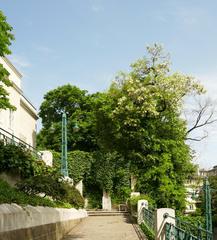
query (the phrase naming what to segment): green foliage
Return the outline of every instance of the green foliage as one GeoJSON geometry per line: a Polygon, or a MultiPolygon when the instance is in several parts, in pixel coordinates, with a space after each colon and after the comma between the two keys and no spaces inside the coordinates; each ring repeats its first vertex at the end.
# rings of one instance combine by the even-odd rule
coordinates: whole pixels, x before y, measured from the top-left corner
{"type": "Polygon", "coordinates": [[[194,173],[195,169],[191,161],[192,155],[190,147],[186,144],[187,124],[181,117],[184,99],[193,94],[203,94],[205,89],[191,77],[180,73],[171,73],[168,56],[163,51],[162,46],[156,45],[147,48],[147,56],[138,60],[131,65],[131,70],[127,73],[121,72],[116,78],[107,92],[88,95],[86,91],[70,85],[62,86],[47,93],[40,108],[40,117],[42,118],[43,128],[38,137],[42,147],[46,147],[60,152],[61,140],[61,115],[64,109],[68,117],[68,151],[79,150],[69,154],[69,174],[76,182],[83,178],[87,189],[95,189],[108,192],[114,196],[116,201],[124,201],[129,195],[130,185],[129,180],[132,173],[137,179],[136,191],[140,191],[156,200],[157,207],[171,207],[181,210],[185,209],[185,192],[184,183],[187,178],[194,173]],[[73,127],[76,121],[80,127],[80,132],[73,133],[73,127]]]}
{"type": "Polygon", "coordinates": [[[3,141],[0,141],[0,172],[11,172],[15,174],[19,174],[21,177],[25,178],[38,174],[43,171],[46,167],[43,161],[40,161],[35,158],[30,151],[26,149],[21,145],[17,146],[13,144],[9,144],[5,145],[3,141]]]}
{"type": "Polygon", "coordinates": [[[67,120],[68,135],[68,151],[75,150],[89,151],[96,148],[96,140],[94,136],[94,123],[93,104],[93,100],[91,95],[87,95],[87,90],[82,90],[76,87],[69,84],[57,88],[53,90],[48,92],[44,97],[44,101],[41,105],[39,115],[42,119],[43,128],[42,129],[37,137],[37,141],[39,146],[54,150],[60,153],[61,143],[61,124],[62,114],[64,110],[67,115],[67,120]],[[79,126],[79,132],[74,132],[73,129],[77,122],[79,126]]]}
{"type": "Polygon", "coordinates": [[[7,54],[10,54],[11,52],[9,48],[10,44],[11,46],[11,41],[14,40],[14,37],[12,33],[11,33],[13,28],[7,23],[6,18],[3,13],[4,12],[0,11],[0,30],[1,28],[0,35],[0,56],[3,56],[7,54]]]}
{"type": "Polygon", "coordinates": [[[129,163],[130,172],[137,177],[138,181],[137,186],[137,190],[150,195],[156,202],[159,207],[174,207],[178,209],[184,209],[185,205],[185,195],[184,182],[188,176],[194,172],[194,168],[191,162],[192,155],[189,147],[185,142],[187,132],[186,127],[186,122],[181,119],[180,115],[184,97],[193,94],[200,94],[204,92],[203,88],[197,83],[191,77],[177,73],[174,74],[169,72],[169,64],[165,55],[163,55],[161,46],[156,45],[147,49],[149,56],[139,60],[131,65],[132,70],[128,73],[122,73],[117,76],[116,80],[112,85],[106,96],[101,96],[101,103],[96,111],[97,115],[98,140],[103,148],[110,152],[116,151],[124,156],[125,161],[129,163]]]}
{"type": "MultiPolygon", "coordinates": [[[[212,213],[213,227],[217,227],[217,176],[214,175],[209,177],[209,181],[211,190],[212,208],[212,213]]],[[[205,219],[205,203],[204,190],[202,190],[199,194],[199,201],[197,205],[197,211],[198,215],[204,216],[205,219]]]]}
{"type": "MultiPolygon", "coordinates": [[[[10,54],[11,52],[9,48],[10,44],[11,46],[11,41],[14,40],[14,37],[12,33],[12,27],[7,23],[6,18],[3,13],[4,12],[0,11],[0,57],[4,57],[6,55],[10,54]]],[[[0,64],[0,82],[2,83],[0,86],[0,109],[7,109],[16,110],[16,108],[12,105],[10,103],[8,97],[8,93],[5,88],[4,86],[10,87],[12,84],[8,77],[9,77],[9,75],[8,71],[4,68],[2,64],[0,64]]]]}
{"type": "Polygon", "coordinates": [[[68,164],[69,178],[70,176],[73,180],[75,184],[77,183],[84,178],[85,174],[88,174],[90,171],[91,165],[93,161],[93,159],[91,153],[86,152],[77,150],[78,151],[69,152],[68,157],[68,164]]]}
{"type": "MultiPolygon", "coordinates": [[[[76,184],[81,180],[84,179],[85,175],[88,174],[89,174],[93,160],[93,158],[91,153],[77,150],[76,151],[68,152],[68,169],[69,177],[73,179],[75,185],[76,184]]],[[[53,165],[56,170],[60,172],[61,166],[61,154],[57,152],[53,151],[52,150],[53,158],[53,165]]]]}
{"type": "Polygon", "coordinates": [[[34,195],[37,194],[42,193],[46,196],[52,197],[52,199],[58,202],[63,202],[68,203],[72,206],[76,208],[82,208],[84,205],[84,201],[77,189],[76,189],[68,183],[64,181],[64,180],[60,178],[60,175],[56,174],[49,174],[47,175],[42,175],[34,176],[30,178],[24,180],[18,184],[18,188],[22,191],[30,195],[34,195]]]}
{"type": "Polygon", "coordinates": [[[213,225],[215,227],[217,227],[217,176],[210,176],[209,179],[211,189],[212,205],[212,209],[213,225]]]}
{"type": "Polygon", "coordinates": [[[180,221],[188,223],[191,225],[196,227],[196,228],[200,225],[201,228],[205,229],[205,218],[203,216],[189,215],[177,215],[177,217],[179,220],[180,221]]]}
{"type": "MultiPolygon", "coordinates": [[[[213,175],[215,176],[210,176],[208,180],[209,180],[211,191],[212,209],[212,213],[213,227],[216,228],[217,226],[217,176],[213,175]]],[[[198,216],[202,216],[205,220],[205,196],[204,190],[201,190],[199,194],[199,200],[197,204],[197,212],[196,212],[198,216]]]]}
{"type": "Polygon", "coordinates": [[[205,231],[206,227],[205,226],[205,218],[201,216],[191,215],[181,215],[177,214],[176,217],[176,226],[195,236],[198,236],[199,230],[199,229],[203,229],[204,230],[200,232],[201,236],[201,239],[205,239],[206,237],[205,231]]]}
{"type": "Polygon", "coordinates": [[[10,202],[14,202],[20,204],[42,205],[56,207],[74,207],[78,208],[84,206],[84,201],[82,197],[78,191],[72,186],[62,180],[60,174],[55,173],[57,169],[46,166],[44,162],[38,160],[26,149],[22,146],[17,146],[13,144],[3,145],[5,144],[0,140],[0,172],[6,172],[22,176],[22,181],[18,185],[21,192],[14,190],[8,198],[7,197],[8,194],[2,196],[2,201],[10,202]],[[44,200],[36,195],[43,192],[46,196],[52,197],[55,202],[50,201],[45,198],[44,200]]]}
{"type": "Polygon", "coordinates": [[[85,179],[85,183],[91,182],[93,185],[98,186],[98,188],[111,194],[111,193],[115,194],[120,201],[124,203],[129,194],[129,188],[130,184],[129,179],[130,178],[129,174],[129,170],[123,157],[119,153],[115,152],[110,152],[98,151],[93,153],[93,162],[91,167],[91,171],[87,175],[85,179]]]}
{"type": "Polygon", "coordinates": [[[117,159],[118,165],[116,165],[114,174],[113,179],[113,188],[111,198],[112,196],[112,202],[117,204],[126,203],[126,201],[130,196],[131,191],[130,180],[130,176],[129,167],[122,164],[120,159],[117,159]]]}
{"type": "Polygon", "coordinates": [[[10,186],[4,181],[0,179],[0,204],[9,203],[16,203],[20,205],[26,205],[39,206],[43,206],[56,207],[55,203],[48,199],[33,195],[29,195],[14,188],[10,186]]]}
{"type": "Polygon", "coordinates": [[[88,204],[87,208],[90,209],[101,209],[102,207],[102,195],[101,191],[98,191],[100,190],[95,188],[91,188],[92,191],[89,190],[87,194],[86,192],[86,197],[88,200],[88,204]]]}
{"type": "Polygon", "coordinates": [[[143,223],[140,225],[140,227],[144,233],[148,240],[154,240],[155,238],[155,236],[153,232],[143,223]]]}

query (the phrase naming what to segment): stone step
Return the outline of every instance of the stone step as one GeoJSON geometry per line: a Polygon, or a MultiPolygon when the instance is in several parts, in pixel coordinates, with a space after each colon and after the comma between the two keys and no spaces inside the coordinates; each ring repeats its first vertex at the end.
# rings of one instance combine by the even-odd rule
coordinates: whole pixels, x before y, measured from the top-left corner
{"type": "Polygon", "coordinates": [[[90,216],[117,216],[124,215],[128,215],[130,214],[126,211],[108,211],[99,210],[95,211],[87,211],[89,217],[90,216]]]}

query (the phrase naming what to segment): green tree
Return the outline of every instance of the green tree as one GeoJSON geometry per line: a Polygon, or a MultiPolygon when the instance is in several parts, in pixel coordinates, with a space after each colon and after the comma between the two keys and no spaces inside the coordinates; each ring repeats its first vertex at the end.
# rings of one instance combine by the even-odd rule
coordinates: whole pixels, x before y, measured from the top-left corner
{"type": "Polygon", "coordinates": [[[185,142],[187,131],[186,126],[186,122],[180,117],[183,103],[183,98],[192,94],[200,94],[204,93],[204,88],[191,77],[178,73],[170,73],[169,64],[167,55],[163,54],[163,50],[158,44],[148,48],[148,57],[140,59],[131,65],[131,71],[128,73],[120,73],[111,86],[106,96],[103,98],[105,102],[98,108],[97,122],[98,130],[98,140],[107,151],[118,151],[130,165],[130,172],[138,178],[137,189],[144,193],[149,194],[156,202],[161,207],[174,207],[180,209],[184,208],[184,200],[185,196],[184,181],[194,170],[194,166],[191,162],[192,154],[190,148],[185,142]],[[102,118],[105,123],[104,128],[102,122],[102,118]],[[105,134],[108,130],[110,134],[105,134]]]}
{"type": "Polygon", "coordinates": [[[217,176],[210,176],[209,179],[211,188],[212,198],[212,209],[213,223],[213,227],[215,227],[216,229],[217,225],[217,176]]]}
{"type": "Polygon", "coordinates": [[[82,90],[76,87],[69,84],[57,88],[48,92],[44,97],[44,101],[41,105],[39,115],[42,119],[42,123],[43,127],[39,134],[37,138],[37,142],[39,147],[51,149],[60,152],[61,148],[61,120],[63,111],[65,111],[67,115],[67,119],[68,123],[67,125],[68,131],[68,151],[75,150],[90,151],[96,148],[96,144],[94,134],[94,117],[92,107],[92,96],[87,94],[87,90],[82,90]],[[79,131],[74,133],[73,128],[77,122],[79,126],[79,131]]]}
{"type": "Polygon", "coordinates": [[[68,116],[68,130],[69,149],[78,150],[88,152],[94,152],[90,170],[85,176],[85,185],[91,189],[104,191],[118,195],[123,195],[128,192],[130,175],[137,177],[137,190],[148,195],[155,200],[159,207],[172,207],[183,210],[185,203],[185,193],[184,182],[188,176],[192,174],[195,169],[191,161],[192,157],[191,149],[185,142],[188,133],[186,121],[181,118],[184,97],[205,93],[203,87],[191,77],[178,73],[171,73],[167,54],[163,54],[162,46],[156,45],[148,48],[147,56],[137,61],[131,65],[131,71],[127,73],[121,72],[116,78],[107,92],[90,95],[74,86],[68,85],[60,87],[46,94],[39,113],[42,118],[43,128],[38,138],[43,146],[60,151],[61,139],[61,115],[64,109],[68,116]],[[73,125],[77,120],[82,129],[77,133],[73,133],[73,125]]]}
{"type": "MultiPolygon", "coordinates": [[[[14,40],[14,37],[12,33],[12,27],[7,23],[6,18],[3,13],[4,12],[0,11],[0,57],[4,57],[6,55],[10,54],[11,52],[9,48],[10,44],[11,46],[11,41],[14,40]]],[[[15,108],[12,104],[11,106],[8,96],[9,95],[5,88],[7,85],[7,87],[11,87],[12,85],[11,81],[9,79],[9,75],[8,71],[4,68],[2,64],[0,64],[0,109],[10,109],[15,110],[15,108]]]]}

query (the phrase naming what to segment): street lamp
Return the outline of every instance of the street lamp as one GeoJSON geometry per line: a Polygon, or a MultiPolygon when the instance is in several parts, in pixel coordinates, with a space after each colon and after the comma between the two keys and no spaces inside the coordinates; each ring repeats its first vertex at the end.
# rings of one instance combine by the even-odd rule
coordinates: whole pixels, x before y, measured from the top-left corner
{"type": "Polygon", "coordinates": [[[61,154],[61,172],[64,177],[68,177],[68,172],[67,155],[67,121],[66,114],[67,113],[63,112],[62,117],[62,137],[61,154]]]}
{"type": "MultiPolygon", "coordinates": [[[[203,191],[204,189],[205,201],[205,213],[206,217],[205,220],[207,234],[209,231],[212,235],[212,216],[211,199],[211,192],[210,185],[208,179],[208,177],[206,177],[204,181],[204,187],[203,191]]],[[[211,239],[210,235],[208,233],[206,237],[207,240],[211,239]]]]}
{"type": "MultiPolygon", "coordinates": [[[[68,177],[68,170],[67,153],[67,117],[65,111],[64,111],[62,115],[62,137],[61,154],[61,173],[64,177],[68,177]]],[[[79,128],[77,122],[76,122],[73,128],[73,131],[76,132],[80,129],[79,128]]]]}

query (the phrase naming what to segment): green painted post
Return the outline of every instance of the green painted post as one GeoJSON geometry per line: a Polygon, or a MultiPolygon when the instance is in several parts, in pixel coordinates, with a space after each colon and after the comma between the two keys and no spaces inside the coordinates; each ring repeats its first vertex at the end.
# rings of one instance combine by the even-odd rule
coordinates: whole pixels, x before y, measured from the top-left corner
{"type": "Polygon", "coordinates": [[[67,121],[66,114],[65,111],[62,115],[62,144],[61,149],[62,147],[61,156],[61,172],[64,177],[68,177],[68,173],[67,156],[67,121]]]}
{"type": "Polygon", "coordinates": [[[211,201],[211,193],[209,181],[208,182],[208,177],[206,177],[204,183],[205,206],[205,217],[206,229],[207,233],[206,236],[206,240],[208,240],[212,239],[212,234],[210,235],[208,232],[212,233],[212,216],[211,201]]]}

